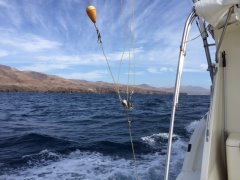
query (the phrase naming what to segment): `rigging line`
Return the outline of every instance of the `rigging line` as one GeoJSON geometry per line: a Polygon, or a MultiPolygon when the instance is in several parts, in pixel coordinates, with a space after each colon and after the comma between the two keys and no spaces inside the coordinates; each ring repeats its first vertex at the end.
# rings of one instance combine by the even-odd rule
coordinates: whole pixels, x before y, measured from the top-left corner
{"type": "MultiPolygon", "coordinates": [[[[132,8],[132,17],[130,25],[130,48],[128,54],[128,76],[127,93],[127,101],[131,100],[131,93],[129,96],[129,92],[130,74],[131,66],[132,52],[133,52],[131,47],[133,47],[133,42],[134,38],[133,37],[133,33],[132,29],[133,27],[134,13],[133,7],[132,8]]],[[[126,107],[126,115],[128,123],[129,136],[131,145],[132,153],[133,156],[134,170],[135,179],[137,180],[139,179],[138,177],[137,166],[137,162],[135,152],[133,140],[132,136],[131,127],[131,119],[129,113],[129,107],[126,107]]],[[[131,4],[133,5],[133,3],[131,4]]]]}
{"type": "MultiPolygon", "coordinates": [[[[135,85],[135,63],[134,46],[134,18],[135,20],[134,15],[135,17],[134,12],[134,0],[132,0],[132,17],[130,27],[130,32],[131,38],[129,54],[129,59],[128,76],[128,87],[129,85],[130,77],[131,59],[132,57],[133,61],[133,85],[135,85]]],[[[135,179],[138,180],[137,163],[135,152],[133,141],[131,129],[131,120],[129,114],[129,109],[126,110],[128,122],[129,136],[131,144],[132,151],[134,163],[134,169],[135,179]]],[[[131,93],[129,97],[129,92],[127,92],[127,98],[128,102],[130,100],[131,102],[131,98],[134,90],[133,88],[131,91],[131,93]]]]}
{"type": "Polygon", "coordinates": [[[202,36],[203,33],[204,35],[205,31],[201,32],[200,34],[193,38],[185,42],[187,43],[195,40],[202,36]]]}
{"type": "Polygon", "coordinates": [[[138,178],[137,167],[137,162],[135,152],[133,141],[131,129],[131,120],[129,115],[129,111],[130,110],[126,109],[126,114],[128,122],[128,126],[129,134],[130,141],[133,155],[134,166],[134,170],[135,178],[136,180],[140,179],[138,178]]]}
{"type": "Polygon", "coordinates": [[[196,22],[197,26],[199,30],[200,34],[193,38],[185,42],[187,43],[195,40],[202,36],[205,32],[204,29],[201,33],[201,30],[197,21],[196,22]]]}
{"type": "MultiPolygon", "coordinates": [[[[122,66],[122,64],[124,56],[126,49],[126,43],[124,43],[124,44],[123,48],[124,46],[123,50],[119,64],[118,73],[117,83],[118,85],[118,91],[120,94],[120,74],[122,66]]],[[[123,12],[123,0],[120,1],[121,5],[121,12],[123,12]]]]}
{"type": "Polygon", "coordinates": [[[132,97],[132,96],[134,93],[136,85],[136,69],[135,56],[134,52],[135,53],[134,48],[133,47],[133,55],[132,53],[133,59],[133,85],[131,90],[130,101],[132,97]]]}
{"type": "MultiPolygon", "coordinates": [[[[130,49],[128,53],[129,58],[127,59],[129,59],[128,62],[129,60],[128,67],[128,79],[126,87],[126,93],[128,102],[131,98],[131,94],[133,94],[133,86],[131,91],[130,81],[130,77],[131,73],[130,74],[131,68],[131,64],[130,60],[131,61],[133,56],[133,52],[132,52],[134,48],[132,48],[134,43],[133,42],[133,34],[132,30],[133,28],[133,24],[132,26],[134,19],[134,8],[133,6],[132,9],[132,17],[130,23],[130,38],[129,43],[130,49]]],[[[125,50],[124,49],[119,65],[120,63],[118,74],[118,81],[116,82],[119,82],[119,79],[121,68],[122,63],[124,54],[125,54],[125,50]]],[[[133,3],[131,3],[132,6],[135,4],[133,3]]],[[[122,0],[121,2],[121,7],[122,5],[122,0]]],[[[136,73],[132,73],[133,75],[136,73]]],[[[126,46],[125,44],[124,48],[126,46]]],[[[135,81],[134,79],[133,82],[135,81]]]]}
{"type": "Polygon", "coordinates": [[[132,55],[131,57],[132,52],[133,42],[133,17],[134,15],[133,0],[131,4],[131,8],[132,12],[131,10],[132,15],[130,23],[130,40],[129,45],[130,43],[130,48],[128,54],[128,76],[127,91],[127,98],[128,102],[130,100],[130,96],[131,96],[129,92],[130,88],[129,85],[130,87],[130,79],[131,65],[132,55]]]}
{"type": "MultiPolygon", "coordinates": [[[[126,107],[126,112],[128,124],[129,134],[132,150],[134,162],[135,172],[134,170],[136,180],[138,180],[137,170],[136,161],[136,157],[133,142],[131,130],[131,121],[128,111],[132,108],[132,104],[127,100],[121,98],[121,95],[118,86],[117,82],[116,82],[112,72],[111,69],[108,59],[104,50],[103,43],[102,44],[101,34],[99,30],[96,25],[96,19],[95,21],[94,16],[92,17],[89,16],[90,18],[93,22],[97,33],[98,41],[98,42],[100,45],[103,55],[105,58],[107,65],[109,71],[112,78],[113,82],[115,86],[114,87],[118,95],[119,100],[122,105],[126,107]]],[[[130,59],[131,51],[129,51],[129,71],[130,69],[130,59]]],[[[120,63],[121,65],[123,58],[124,52],[123,51],[120,63]]],[[[88,12],[89,8],[88,7],[87,11],[88,15],[90,14],[88,12]]],[[[119,80],[119,75],[118,77],[118,82],[119,80]]],[[[120,72],[120,69],[119,70],[120,72]]]]}
{"type": "MultiPolygon", "coordinates": [[[[138,180],[137,170],[136,161],[136,157],[133,142],[131,130],[131,120],[128,112],[131,108],[131,104],[127,99],[127,101],[121,98],[121,95],[118,86],[117,82],[116,82],[111,69],[108,59],[104,50],[103,44],[102,41],[100,32],[95,23],[94,24],[97,33],[98,39],[98,43],[100,44],[102,52],[105,58],[107,65],[109,71],[113,81],[116,92],[117,92],[120,103],[121,103],[126,106],[126,111],[128,123],[129,134],[132,150],[135,170],[134,171],[135,176],[136,180],[138,180]]],[[[131,51],[129,51],[129,71],[130,69],[130,65],[131,51]]],[[[123,51],[120,63],[122,63],[123,58],[124,54],[124,52],[123,51]]],[[[130,74],[131,73],[128,73],[128,77],[130,74]]],[[[119,81],[119,76],[118,79],[119,81]]]]}
{"type": "Polygon", "coordinates": [[[122,65],[123,59],[125,52],[125,48],[124,51],[122,53],[121,58],[119,63],[118,74],[117,82],[118,86],[118,91],[120,94],[120,83],[119,85],[120,78],[120,74],[122,65]]]}
{"type": "Polygon", "coordinates": [[[201,37],[204,32],[205,34],[205,31],[201,32],[200,34],[193,38],[185,42],[187,43],[191,41],[193,41],[200,37],[200,35],[201,37]]]}
{"type": "Polygon", "coordinates": [[[187,43],[195,40],[199,38],[199,36],[200,38],[203,33],[202,31],[202,33],[195,37],[185,42],[187,42],[187,43]]]}
{"type": "Polygon", "coordinates": [[[104,50],[103,44],[102,41],[100,32],[97,27],[95,23],[94,25],[95,27],[97,32],[98,38],[98,43],[100,44],[102,52],[105,58],[105,60],[107,64],[108,69],[114,84],[114,88],[116,92],[118,95],[119,101],[122,102],[122,99],[119,91],[117,82],[116,82],[112,72],[110,66],[108,59],[104,50]]]}
{"type": "Polygon", "coordinates": [[[135,5],[135,0],[132,0],[132,16],[131,31],[131,36],[132,34],[131,39],[132,52],[133,68],[133,84],[130,96],[130,101],[135,89],[136,81],[135,76],[136,78],[136,70],[135,55],[135,47],[134,49],[135,45],[135,7],[134,9],[135,5]]]}
{"type": "Polygon", "coordinates": [[[131,61],[131,50],[129,50],[128,56],[129,54],[128,65],[128,77],[127,90],[127,101],[129,101],[129,87],[130,79],[130,75],[131,61]]]}
{"type": "Polygon", "coordinates": [[[104,50],[102,42],[100,43],[103,54],[107,63],[107,66],[111,76],[114,83],[115,87],[114,87],[118,95],[119,101],[122,102],[122,100],[118,86],[118,84],[116,82],[110,67],[107,57],[104,50]]]}

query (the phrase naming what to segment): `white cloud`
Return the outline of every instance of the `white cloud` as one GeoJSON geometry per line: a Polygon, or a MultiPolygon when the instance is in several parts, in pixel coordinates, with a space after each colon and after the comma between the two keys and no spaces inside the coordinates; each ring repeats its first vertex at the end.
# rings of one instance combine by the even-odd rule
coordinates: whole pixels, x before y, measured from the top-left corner
{"type": "MultiPolygon", "coordinates": [[[[49,40],[34,36],[33,36],[29,38],[25,39],[22,41],[20,40],[17,45],[20,49],[27,51],[34,52],[50,49],[53,49],[58,48],[62,45],[58,42],[49,40]]],[[[14,43],[16,43],[15,41],[14,43]]]]}
{"type": "Polygon", "coordinates": [[[52,41],[44,39],[39,37],[34,36],[30,36],[27,38],[19,38],[11,37],[3,39],[0,42],[1,44],[6,45],[12,46],[16,48],[24,51],[35,52],[49,49],[53,49],[59,47],[60,47],[60,43],[56,42],[57,41],[52,41]]]}
{"type": "Polygon", "coordinates": [[[187,68],[189,67],[184,68],[184,70],[182,71],[187,72],[194,72],[192,73],[197,72],[206,72],[207,70],[208,65],[206,64],[201,64],[196,67],[191,67],[187,68]]]}
{"type": "MultiPolygon", "coordinates": [[[[176,72],[176,68],[170,67],[162,67],[158,68],[154,67],[151,67],[147,69],[147,72],[154,74],[167,73],[172,72],[176,72]]],[[[186,67],[184,67],[183,72],[191,72],[193,73],[206,72],[207,66],[207,64],[199,64],[201,65],[190,67],[192,66],[186,67]]]]}
{"type": "Polygon", "coordinates": [[[59,48],[61,47],[61,43],[43,38],[39,36],[31,34],[19,34],[16,32],[10,29],[0,29],[0,36],[1,42],[0,40],[0,45],[11,47],[22,51],[33,52],[37,52],[46,50],[59,48]]]}
{"type": "Polygon", "coordinates": [[[124,75],[128,75],[135,76],[133,75],[139,76],[144,74],[144,72],[143,71],[139,71],[135,72],[131,71],[130,73],[126,72],[125,71],[124,75]]]}
{"type": "Polygon", "coordinates": [[[63,64],[55,64],[41,63],[37,63],[32,65],[27,66],[23,66],[18,69],[22,70],[31,71],[44,72],[46,73],[51,71],[54,70],[59,70],[66,69],[70,66],[63,64]]]}
{"type": "MultiPolygon", "coordinates": [[[[65,69],[71,70],[69,77],[86,78],[102,80],[107,80],[111,78],[104,77],[104,74],[98,71],[93,71],[96,69],[107,69],[105,60],[96,41],[96,32],[91,22],[87,18],[85,11],[86,1],[52,1],[46,4],[45,0],[32,1],[31,3],[16,1],[5,0],[0,0],[0,15],[3,25],[0,29],[0,49],[4,49],[8,52],[0,52],[0,56],[12,55],[11,62],[13,66],[18,67],[24,65],[23,69],[52,73],[57,72],[67,77],[65,69]],[[85,66],[90,72],[82,73],[78,73],[79,69],[86,70],[85,66]],[[29,32],[36,33],[31,35],[29,32]]],[[[175,1],[166,2],[157,0],[143,1],[137,1],[135,2],[134,39],[131,39],[130,26],[132,18],[132,10],[131,1],[113,1],[106,2],[96,1],[92,2],[98,8],[98,25],[101,32],[106,53],[110,63],[114,75],[118,74],[119,61],[122,55],[121,49],[128,49],[133,43],[137,48],[135,49],[136,55],[136,75],[147,74],[146,70],[142,71],[148,67],[147,72],[151,73],[149,77],[145,77],[140,79],[162,83],[160,79],[154,80],[154,74],[158,75],[160,73],[170,74],[176,71],[180,44],[184,22],[192,6],[186,1],[181,1],[176,5],[175,1]]],[[[202,43],[199,39],[188,44],[187,56],[185,66],[185,72],[205,72],[206,67],[201,59],[205,59],[201,51],[202,43]]],[[[122,79],[126,77],[129,56],[127,51],[124,55],[124,60],[121,72],[122,79]]],[[[199,34],[198,29],[196,28],[191,30],[190,39],[199,34]]]]}
{"type": "Polygon", "coordinates": [[[0,6],[7,7],[8,7],[8,4],[6,0],[0,0],[0,6]]]}
{"type": "Polygon", "coordinates": [[[189,72],[193,73],[200,72],[205,72],[201,69],[193,68],[185,68],[184,67],[183,72],[189,72]]]}
{"type": "Polygon", "coordinates": [[[54,63],[69,65],[95,65],[103,63],[105,63],[104,61],[104,57],[100,54],[86,54],[84,55],[65,55],[41,56],[36,57],[35,59],[41,62],[50,63],[54,63]]]}
{"type": "Polygon", "coordinates": [[[174,69],[170,67],[163,67],[159,68],[151,67],[147,69],[148,72],[154,74],[165,73],[170,72],[174,72],[174,69]]]}
{"type": "MultiPolygon", "coordinates": [[[[106,61],[104,55],[100,52],[98,53],[90,53],[78,55],[73,55],[75,54],[69,55],[65,54],[61,55],[39,56],[35,57],[36,60],[40,62],[57,63],[68,65],[101,65],[106,66],[106,61]]],[[[129,52],[124,52],[116,51],[108,54],[107,53],[107,57],[110,64],[118,67],[122,56],[123,56],[123,60],[124,62],[128,62],[129,56],[129,52]]],[[[142,48],[136,48],[135,50],[135,54],[142,52],[142,48]]],[[[131,55],[131,61],[132,59],[132,53],[131,55]]]]}

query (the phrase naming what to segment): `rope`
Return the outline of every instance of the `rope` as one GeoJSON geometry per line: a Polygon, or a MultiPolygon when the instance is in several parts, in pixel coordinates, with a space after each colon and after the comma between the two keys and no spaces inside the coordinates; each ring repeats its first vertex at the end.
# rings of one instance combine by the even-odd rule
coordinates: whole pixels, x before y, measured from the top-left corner
{"type": "MultiPolygon", "coordinates": [[[[128,72],[128,77],[127,94],[127,100],[130,101],[131,101],[132,96],[134,92],[135,80],[135,55],[134,46],[135,42],[134,33],[134,23],[135,17],[134,3],[135,5],[134,0],[132,2],[132,16],[130,29],[131,39],[131,45],[129,45],[133,48],[129,50],[129,55],[128,72]],[[131,53],[132,51],[133,65],[133,86],[134,84],[132,91],[131,89],[131,93],[129,96],[129,90],[128,86],[129,86],[130,77],[131,59],[131,53]]],[[[134,169],[135,179],[138,180],[137,163],[135,152],[132,135],[131,128],[131,120],[129,114],[129,109],[126,110],[127,115],[128,125],[129,132],[129,136],[131,144],[132,151],[134,164],[134,169]]]]}
{"type": "Polygon", "coordinates": [[[131,129],[131,120],[128,112],[128,108],[126,111],[128,123],[129,136],[132,150],[133,155],[134,167],[134,171],[135,179],[138,180],[139,178],[138,179],[137,166],[137,162],[135,152],[133,141],[131,129]]]}
{"type": "Polygon", "coordinates": [[[123,59],[125,52],[125,48],[122,53],[121,58],[119,63],[118,76],[117,80],[118,90],[119,94],[120,92],[120,87],[119,83],[120,79],[120,74],[122,65],[123,59]]]}
{"type": "Polygon", "coordinates": [[[197,26],[200,32],[200,34],[193,38],[185,42],[187,43],[195,40],[202,36],[203,32],[204,33],[206,32],[204,31],[201,32],[201,30],[197,21],[196,22],[197,26]]]}
{"type": "Polygon", "coordinates": [[[102,41],[100,32],[95,23],[94,25],[97,33],[98,39],[98,43],[99,43],[103,54],[106,62],[107,64],[108,70],[111,76],[112,80],[114,84],[114,88],[118,96],[120,102],[122,102],[121,94],[120,93],[117,82],[116,82],[112,72],[110,66],[109,62],[104,49],[102,41]]]}
{"type": "MultiPolygon", "coordinates": [[[[112,72],[111,67],[110,67],[108,59],[104,50],[103,43],[102,43],[100,31],[98,29],[96,25],[95,26],[97,32],[98,38],[98,43],[100,44],[102,52],[105,58],[107,65],[109,71],[112,79],[114,83],[116,92],[117,92],[119,100],[126,108],[126,111],[128,123],[129,136],[132,150],[134,163],[134,169],[135,179],[138,180],[137,165],[135,151],[133,141],[131,129],[131,120],[128,112],[131,108],[132,110],[132,104],[128,101],[128,97],[126,104],[124,104],[124,100],[121,98],[120,89],[119,91],[119,86],[115,80],[115,79],[112,72]]],[[[122,56],[120,63],[122,63],[124,53],[123,51],[122,56]]],[[[129,70],[128,77],[130,73],[130,59],[129,61],[129,70]]],[[[130,57],[130,52],[129,55],[130,57]]],[[[128,96],[128,93],[127,94],[128,96]]]]}
{"type": "Polygon", "coordinates": [[[133,84],[131,92],[129,99],[131,101],[132,96],[134,93],[136,83],[135,85],[136,70],[135,57],[135,47],[134,49],[135,43],[135,36],[134,32],[135,28],[135,8],[134,10],[135,5],[135,1],[133,0],[132,1],[132,20],[130,28],[132,29],[130,29],[132,37],[131,38],[132,55],[133,65],[133,84]]]}
{"type": "Polygon", "coordinates": [[[193,41],[199,38],[204,32],[202,32],[202,33],[195,37],[185,42],[187,42],[193,41]]]}
{"type": "Polygon", "coordinates": [[[128,77],[127,90],[127,101],[129,101],[129,89],[130,79],[130,75],[131,61],[131,52],[129,49],[129,53],[127,54],[129,54],[128,65],[128,77]]]}
{"type": "MultiPolygon", "coordinates": [[[[99,43],[106,62],[107,64],[108,70],[111,76],[112,80],[114,84],[114,88],[118,96],[118,98],[120,102],[126,109],[126,115],[128,123],[128,127],[129,135],[131,146],[133,156],[134,166],[134,171],[135,179],[138,180],[137,165],[136,157],[135,152],[132,135],[131,128],[131,120],[129,114],[129,109],[130,111],[133,107],[132,103],[130,101],[132,96],[134,92],[134,86],[131,92],[131,94],[129,94],[130,73],[131,65],[131,53],[133,54],[132,57],[133,57],[134,65],[133,82],[135,87],[135,57],[134,52],[135,54],[134,48],[130,49],[129,52],[128,72],[128,76],[127,93],[127,100],[123,99],[122,98],[120,92],[119,81],[119,77],[123,60],[123,59],[125,52],[125,48],[124,50],[121,57],[120,64],[118,72],[118,77],[117,82],[115,79],[110,66],[107,56],[104,49],[102,41],[101,34],[95,23],[94,24],[97,33],[98,43],[99,43]]],[[[131,37],[131,45],[129,45],[133,47],[134,43],[134,35],[132,31],[132,29],[133,27],[131,23],[130,29],[131,37]]],[[[134,7],[132,7],[132,23],[134,22],[134,7]]],[[[122,6],[122,2],[121,0],[121,4],[122,6]]]]}

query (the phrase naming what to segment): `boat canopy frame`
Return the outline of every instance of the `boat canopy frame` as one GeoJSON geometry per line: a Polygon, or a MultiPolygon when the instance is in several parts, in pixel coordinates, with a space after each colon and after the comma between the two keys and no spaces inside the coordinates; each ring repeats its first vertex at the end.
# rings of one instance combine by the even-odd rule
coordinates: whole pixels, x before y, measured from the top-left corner
{"type": "Polygon", "coordinates": [[[173,106],[171,116],[170,126],[169,131],[168,142],[168,146],[165,172],[164,180],[168,180],[169,178],[170,163],[172,147],[172,141],[174,125],[176,108],[177,108],[180,91],[181,81],[182,74],[183,70],[184,60],[185,60],[187,44],[191,26],[193,22],[196,17],[196,13],[194,8],[191,13],[189,15],[185,23],[184,31],[183,32],[182,39],[181,43],[180,50],[178,65],[177,73],[176,77],[174,94],[173,101],[173,106]]]}
{"type": "MultiPolygon", "coordinates": [[[[172,146],[172,141],[173,133],[175,118],[176,109],[178,104],[179,97],[181,84],[181,79],[183,71],[184,60],[185,60],[187,44],[192,24],[196,17],[198,17],[199,29],[202,38],[205,51],[208,64],[208,69],[212,83],[213,85],[214,83],[215,69],[215,64],[213,64],[211,58],[209,48],[212,44],[208,44],[207,40],[208,36],[205,22],[197,15],[195,10],[194,7],[192,11],[189,15],[185,23],[180,49],[178,64],[177,72],[176,76],[174,93],[173,100],[173,105],[171,115],[169,132],[168,143],[167,155],[164,180],[168,180],[169,179],[170,165],[172,146]]],[[[234,9],[234,6],[231,6],[228,11],[226,20],[224,24],[219,43],[216,47],[216,51],[215,56],[216,63],[218,63],[218,55],[227,26],[234,9]]],[[[212,92],[214,87],[212,84],[212,92]]],[[[212,115],[210,111],[209,116],[212,115]]],[[[212,97],[212,93],[211,91],[211,95],[212,97]]]]}

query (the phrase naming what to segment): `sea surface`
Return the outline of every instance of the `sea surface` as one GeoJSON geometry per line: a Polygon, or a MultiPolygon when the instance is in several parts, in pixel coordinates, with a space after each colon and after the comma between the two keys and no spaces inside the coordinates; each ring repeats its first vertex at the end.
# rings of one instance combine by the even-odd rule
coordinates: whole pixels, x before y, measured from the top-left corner
{"type": "MultiPolygon", "coordinates": [[[[125,112],[121,105],[114,94],[100,94],[38,93],[0,93],[0,180],[60,180],[64,179],[73,180],[134,180],[136,177],[132,155],[131,145],[129,140],[128,125],[125,112]]],[[[150,95],[133,95],[134,109],[130,114],[132,121],[132,133],[137,161],[136,162],[136,171],[139,180],[159,180],[163,179],[166,156],[168,132],[172,103],[172,96],[150,95]]],[[[181,168],[189,139],[191,134],[201,118],[208,111],[210,96],[186,96],[182,95],[180,99],[176,117],[176,122],[174,131],[173,150],[171,162],[171,179],[175,179],[181,168]]]]}

